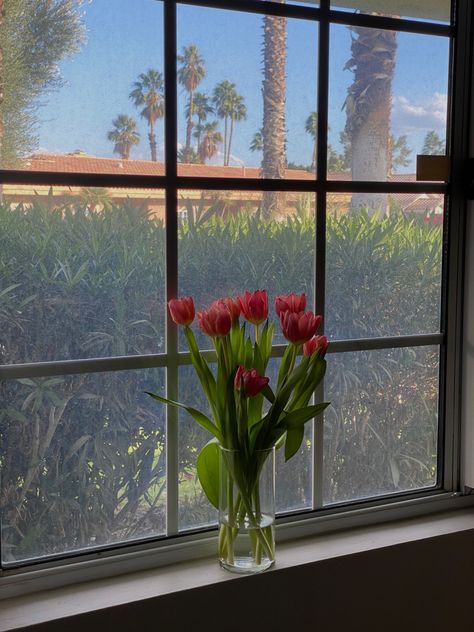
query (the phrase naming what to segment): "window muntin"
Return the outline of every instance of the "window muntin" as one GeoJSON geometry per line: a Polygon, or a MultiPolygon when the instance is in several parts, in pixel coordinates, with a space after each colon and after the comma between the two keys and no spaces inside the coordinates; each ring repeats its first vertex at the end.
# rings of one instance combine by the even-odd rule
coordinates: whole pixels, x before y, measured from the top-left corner
{"type": "MultiPolygon", "coordinates": [[[[167,469],[168,473],[166,497],[168,513],[167,518],[167,536],[173,536],[179,531],[178,515],[179,511],[179,493],[175,494],[176,489],[179,485],[179,452],[176,437],[175,417],[168,413],[167,424],[167,469]]],[[[315,437],[317,452],[312,455],[314,466],[307,470],[312,478],[313,488],[307,492],[307,477],[301,489],[305,490],[300,503],[296,502],[296,507],[280,505],[282,511],[295,509],[321,507],[322,503],[320,489],[321,482],[316,478],[321,466],[319,441],[321,440],[321,426],[317,424],[315,437]]],[[[152,360],[142,356],[137,356],[137,360],[132,362],[133,366],[139,367],[141,362],[155,361],[158,366],[166,365],[166,380],[169,394],[176,396],[177,392],[177,376],[178,372],[177,361],[182,364],[187,362],[182,356],[177,356],[177,349],[172,345],[168,347],[166,355],[161,355],[152,360]]],[[[317,225],[316,240],[319,244],[325,235],[325,223],[324,219],[326,214],[325,198],[327,192],[331,192],[333,184],[325,182],[325,175],[320,173],[320,178],[314,185],[315,191],[320,192],[317,199],[316,210],[317,225]]],[[[167,261],[173,265],[167,269],[168,286],[173,288],[177,275],[177,270],[173,263],[173,248],[177,245],[178,233],[174,234],[173,228],[176,209],[168,201],[167,208],[167,216],[169,220],[167,244],[168,248],[167,261]]],[[[39,369],[28,367],[11,367],[13,372],[5,371],[9,378],[7,382],[14,379],[28,379],[35,374],[35,371],[45,372],[52,377],[68,375],[68,367],[73,365],[64,364],[56,367],[53,363],[39,369]]],[[[316,284],[315,293],[319,298],[318,306],[324,307],[324,283],[326,262],[323,248],[316,251],[315,261],[316,269],[316,284]]],[[[178,188],[186,189],[185,179],[171,176],[165,181],[157,179],[155,187],[160,187],[166,184],[168,194],[168,200],[173,200],[178,188]]],[[[292,182],[288,179],[282,181],[282,189],[295,193],[307,193],[308,188],[306,183],[301,180],[292,182]]],[[[101,360],[88,360],[84,359],[79,361],[86,371],[95,374],[99,373],[101,360]]],[[[202,186],[208,191],[213,188],[219,188],[218,181],[204,175],[202,171],[198,176],[198,181],[202,177],[202,186]]],[[[120,358],[112,361],[114,369],[123,369],[133,358],[129,357],[124,359],[120,358]]],[[[390,341],[380,338],[374,341],[367,341],[371,349],[370,343],[374,343],[381,348],[391,349],[390,341]]],[[[444,192],[446,187],[440,186],[434,188],[427,185],[426,189],[429,193],[433,190],[444,192]]],[[[252,190],[270,188],[263,183],[261,187],[255,183],[250,183],[252,190]]],[[[324,111],[325,105],[324,91],[320,91],[320,104],[324,111]]],[[[319,62],[324,65],[330,51],[326,50],[319,62]]],[[[172,55],[173,51],[169,44],[173,41],[172,37],[168,39],[167,54],[172,55]]],[[[319,146],[319,156],[325,154],[320,135],[319,146]]],[[[319,74],[319,81],[325,89],[324,72],[319,74]]],[[[230,189],[240,191],[244,188],[241,182],[230,189]]],[[[306,447],[311,445],[311,433],[307,438],[306,447]]],[[[357,497],[361,498],[371,494],[365,491],[357,497]]],[[[173,73],[168,66],[168,76],[173,77],[173,73]]],[[[168,341],[173,341],[173,335],[168,333],[168,341]]],[[[25,183],[31,177],[25,172],[25,183]]],[[[173,88],[169,95],[171,102],[173,99],[173,88]]],[[[412,187],[407,182],[406,189],[412,191],[412,187]]],[[[109,182],[106,177],[102,182],[107,186],[109,182]]],[[[75,175],[71,174],[71,182],[75,181],[75,175]]],[[[170,0],[167,5],[173,7],[174,3],[170,0]]],[[[133,176],[127,182],[132,186],[133,176]]],[[[276,348],[274,353],[278,356],[280,350],[276,348]]],[[[438,471],[438,483],[442,474],[438,471]]],[[[253,4],[249,4],[249,13],[253,4]]],[[[410,347],[410,340],[405,343],[410,347]]],[[[296,462],[292,462],[289,467],[293,466],[296,462]]],[[[450,34],[446,29],[446,37],[450,34]]],[[[387,193],[391,190],[387,185],[387,193]]],[[[417,344],[414,339],[411,344],[417,344]]],[[[423,29],[429,28],[425,24],[423,29]]],[[[168,23],[173,20],[168,18],[168,23]]],[[[172,156],[172,151],[167,153],[172,156]]],[[[389,490],[390,494],[395,490],[389,490]]],[[[174,172],[171,167],[170,173],[174,172]]],[[[441,335],[439,341],[443,340],[441,335]]],[[[343,345],[347,343],[337,343],[343,345]]]]}

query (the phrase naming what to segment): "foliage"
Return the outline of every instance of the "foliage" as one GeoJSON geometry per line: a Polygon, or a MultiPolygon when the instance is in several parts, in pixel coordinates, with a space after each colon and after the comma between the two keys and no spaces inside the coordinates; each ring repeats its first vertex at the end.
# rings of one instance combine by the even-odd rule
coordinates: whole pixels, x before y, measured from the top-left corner
{"type": "MultiPolygon", "coordinates": [[[[164,376],[160,369],[3,381],[2,388],[3,407],[0,428],[1,499],[5,558],[19,559],[164,532],[165,417],[143,391],[163,392],[164,376]]],[[[164,352],[165,281],[164,276],[165,229],[162,221],[131,201],[102,203],[88,192],[72,201],[53,195],[30,206],[0,206],[0,351],[2,364],[164,352]]],[[[324,501],[333,502],[431,485],[435,483],[437,443],[438,348],[414,348],[327,355],[326,398],[332,402],[324,421],[324,501]]],[[[333,340],[439,331],[442,228],[395,213],[382,221],[363,213],[336,218],[329,213],[327,225],[326,330],[333,340]]],[[[179,228],[179,294],[194,295],[200,308],[218,295],[237,295],[246,287],[267,287],[270,297],[296,289],[312,297],[315,231],[311,204],[301,200],[298,214],[281,220],[263,220],[252,202],[237,211],[233,200],[216,200],[210,210],[203,200],[200,211],[187,201],[188,217],[179,228]]],[[[213,513],[184,474],[193,478],[196,452],[208,438],[185,413],[179,417],[179,461],[183,490],[179,509],[182,526],[195,526],[213,519],[213,513]]],[[[285,510],[309,506],[311,477],[311,434],[307,434],[303,446],[288,468],[280,462],[277,484],[278,507],[285,510]]],[[[190,367],[180,367],[179,378],[191,406],[207,411],[199,389],[190,376],[190,367]]],[[[271,380],[277,380],[278,360],[269,362],[271,380]]],[[[200,347],[209,346],[198,334],[200,347]]]]}
{"type": "Polygon", "coordinates": [[[4,166],[13,167],[36,147],[37,110],[40,105],[39,98],[62,85],[62,79],[59,72],[58,63],[65,58],[78,51],[84,41],[85,31],[80,10],[82,0],[7,0],[0,24],[1,55],[0,60],[0,82],[2,86],[0,101],[0,160],[4,166]]]}
{"type": "Polygon", "coordinates": [[[427,155],[444,155],[446,150],[445,146],[445,142],[441,139],[439,135],[434,129],[426,133],[423,146],[421,153],[427,155]]]}

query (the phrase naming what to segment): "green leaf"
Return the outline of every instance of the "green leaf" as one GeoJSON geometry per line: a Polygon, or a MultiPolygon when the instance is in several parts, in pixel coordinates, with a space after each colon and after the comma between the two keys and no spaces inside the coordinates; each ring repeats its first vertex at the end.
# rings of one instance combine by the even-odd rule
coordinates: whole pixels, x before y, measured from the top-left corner
{"type": "Polygon", "coordinates": [[[197,473],[202,487],[209,501],[214,507],[219,508],[219,448],[218,443],[214,440],[212,440],[204,446],[197,459],[197,473]]]}
{"type": "Polygon", "coordinates": [[[222,441],[222,435],[219,429],[208,417],[198,410],[192,407],[188,406],[146,391],[145,393],[154,399],[163,403],[186,410],[193,418],[196,422],[210,432],[220,441],[222,441]]]}
{"type": "Polygon", "coordinates": [[[308,421],[324,411],[329,404],[328,402],[325,402],[295,410],[282,417],[280,424],[286,425],[287,429],[290,430],[304,425],[308,421]]]}
{"type": "Polygon", "coordinates": [[[301,445],[302,441],[304,437],[304,424],[300,425],[288,430],[286,434],[285,447],[285,461],[287,461],[293,457],[298,451],[301,445]]]}

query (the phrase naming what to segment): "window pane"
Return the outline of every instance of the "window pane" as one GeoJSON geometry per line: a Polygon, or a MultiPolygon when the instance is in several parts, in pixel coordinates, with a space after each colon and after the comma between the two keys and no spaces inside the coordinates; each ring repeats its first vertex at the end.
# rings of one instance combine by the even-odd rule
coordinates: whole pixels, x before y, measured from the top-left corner
{"type": "MultiPolygon", "coordinates": [[[[211,506],[203,492],[196,473],[196,459],[201,448],[212,438],[209,432],[198,426],[188,413],[179,411],[179,524],[181,530],[194,529],[211,525],[217,522],[217,511],[211,506]]],[[[311,508],[312,499],[312,424],[307,422],[302,447],[289,463],[285,463],[283,448],[276,452],[276,511],[282,513],[311,508]]],[[[183,365],[179,370],[180,401],[210,415],[210,410],[193,367],[183,365]]],[[[271,359],[266,374],[270,379],[270,385],[276,384],[279,367],[279,359],[271,359]]]]}
{"type": "Polygon", "coordinates": [[[432,333],[439,331],[440,325],[443,218],[443,196],[427,194],[401,194],[386,196],[374,194],[333,194],[328,196],[326,285],[327,295],[326,333],[333,339],[344,339],[432,333]],[[390,212],[384,217],[379,205],[390,212]]]}
{"type": "Polygon", "coordinates": [[[439,22],[449,22],[450,18],[451,4],[450,0],[418,0],[414,2],[411,0],[331,0],[332,9],[342,9],[350,11],[401,18],[408,18],[439,22]]]}
{"type": "Polygon", "coordinates": [[[128,355],[164,352],[165,279],[164,267],[165,259],[164,192],[159,190],[123,189],[3,185],[3,201],[0,205],[0,276],[3,290],[0,296],[0,364],[128,355]]]}
{"type": "MultiPolygon", "coordinates": [[[[315,240],[315,195],[309,194],[277,192],[276,193],[221,191],[210,192],[182,191],[179,197],[179,295],[193,295],[198,310],[206,307],[217,298],[242,294],[245,290],[266,289],[269,295],[270,318],[274,318],[274,300],[276,295],[294,292],[306,292],[309,309],[313,309],[315,240]],[[262,213],[262,201],[267,197],[282,210],[267,218],[262,213]]],[[[199,333],[198,340],[202,348],[212,347],[212,341],[199,333]]],[[[277,326],[274,341],[283,342],[277,326]]],[[[185,348],[184,336],[181,341],[181,349],[185,348]]]]}
{"type": "Polygon", "coordinates": [[[449,49],[449,39],[435,36],[334,25],[331,29],[329,112],[328,179],[348,179],[372,181],[416,181],[416,154],[444,154],[446,150],[446,131],[449,49]]]}
{"type": "Polygon", "coordinates": [[[313,22],[188,6],[178,6],[178,138],[179,174],[186,176],[290,178],[313,179],[315,170],[314,155],[316,127],[317,24],[313,22]]]}
{"type": "Polygon", "coordinates": [[[147,390],[164,394],[164,370],[154,369],[6,381],[2,386],[2,416],[0,422],[0,435],[2,546],[3,563],[7,563],[165,534],[166,525],[165,503],[166,495],[165,410],[143,392],[147,390]]]}
{"type": "Polygon", "coordinates": [[[324,433],[324,503],[329,504],[434,486],[437,474],[438,400],[439,349],[435,347],[419,347],[331,355],[328,360],[328,371],[325,382],[326,397],[332,406],[325,412],[324,433]]]}
{"type": "Polygon", "coordinates": [[[163,142],[164,136],[162,3],[154,0],[115,0],[112,8],[110,0],[97,0],[87,3],[71,0],[60,13],[53,3],[46,3],[47,8],[42,12],[38,9],[19,10],[16,3],[5,3],[5,17],[0,28],[5,76],[2,110],[5,133],[1,143],[0,165],[4,168],[24,168],[29,170],[150,175],[163,175],[163,142]]]}

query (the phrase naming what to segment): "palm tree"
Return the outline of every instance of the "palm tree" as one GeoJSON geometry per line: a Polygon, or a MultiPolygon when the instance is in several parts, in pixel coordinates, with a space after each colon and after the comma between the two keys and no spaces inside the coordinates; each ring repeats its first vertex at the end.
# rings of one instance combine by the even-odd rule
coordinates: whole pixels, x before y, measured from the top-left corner
{"type": "Polygon", "coordinates": [[[184,156],[187,161],[191,148],[191,139],[193,126],[194,102],[194,94],[198,85],[206,75],[206,71],[204,65],[204,61],[195,45],[191,45],[187,47],[183,47],[183,51],[182,55],[178,55],[177,59],[181,66],[178,70],[177,74],[179,83],[184,86],[189,94],[189,98],[186,113],[187,122],[186,133],[186,139],[184,151],[184,156]]]}
{"type": "Polygon", "coordinates": [[[317,146],[318,117],[317,112],[313,111],[308,117],[305,124],[305,130],[312,138],[314,142],[313,147],[312,159],[311,168],[314,171],[316,168],[317,146]]]}
{"type": "Polygon", "coordinates": [[[226,165],[226,161],[228,137],[228,126],[230,114],[232,106],[232,102],[236,95],[235,84],[226,80],[224,80],[215,86],[213,93],[213,101],[216,113],[220,118],[224,119],[224,153],[223,164],[226,165]]]}
{"type": "Polygon", "coordinates": [[[154,129],[157,120],[163,118],[164,114],[164,86],[162,72],[150,69],[145,73],[140,74],[138,80],[133,85],[133,89],[129,96],[137,107],[144,106],[139,115],[147,120],[149,127],[149,139],[152,161],[157,161],[156,137],[154,129]]]}
{"type": "MultiPolygon", "coordinates": [[[[397,35],[395,31],[381,30],[359,27],[350,27],[354,35],[351,48],[352,56],[345,67],[354,71],[354,80],[348,91],[345,106],[347,115],[346,130],[351,146],[351,170],[353,180],[366,180],[385,181],[389,172],[391,97],[397,45],[397,35]]],[[[367,207],[371,213],[380,210],[383,214],[387,208],[387,194],[352,194],[352,209],[367,207]]]]}
{"type": "MultiPolygon", "coordinates": [[[[287,55],[286,36],[286,18],[266,15],[263,22],[264,34],[263,59],[263,142],[262,174],[263,178],[281,178],[285,177],[286,161],[286,135],[285,112],[286,86],[286,61],[287,55]]],[[[263,196],[262,203],[262,212],[265,217],[275,214],[283,214],[286,204],[286,197],[285,192],[266,191],[263,196]]],[[[283,4],[286,0],[278,0],[283,4]]]]}
{"type": "Polygon", "coordinates": [[[262,127],[260,130],[255,133],[253,137],[249,147],[250,151],[254,152],[257,151],[262,151],[263,149],[263,132],[262,127]]]}
{"type": "Polygon", "coordinates": [[[113,151],[118,154],[124,159],[129,159],[131,149],[133,145],[137,145],[140,139],[140,135],[136,130],[137,123],[134,119],[126,115],[122,114],[112,121],[114,129],[108,132],[107,138],[114,143],[114,147],[113,151]]]}
{"type": "Polygon", "coordinates": [[[218,121],[214,121],[204,124],[202,132],[202,139],[198,149],[199,155],[203,164],[208,160],[215,156],[218,150],[218,145],[224,141],[221,133],[217,131],[218,121]]]}
{"type": "Polygon", "coordinates": [[[227,156],[225,164],[229,166],[231,146],[234,126],[234,122],[239,122],[247,118],[247,109],[243,98],[240,94],[235,93],[232,100],[230,104],[230,130],[228,142],[227,152],[227,156]]]}
{"type": "Polygon", "coordinates": [[[443,155],[445,152],[445,143],[434,129],[426,133],[423,146],[421,153],[428,155],[443,155]]]}
{"type": "MultiPolygon", "coordinates": [[[[198,148],[201,140],[201,133],[203,128],[203,124],[209,114],[213,113],[214,110],[210,103],[210,97],[204,93],[196,92],[193,99],[193,114],[197,117],[198,121],[196,127],[196,132],[198,132],[195,136],[197,140],[198,148]]],[[[189,105],[188,103],[185,113],[187,119],[189,115],[189,105]]]]}

